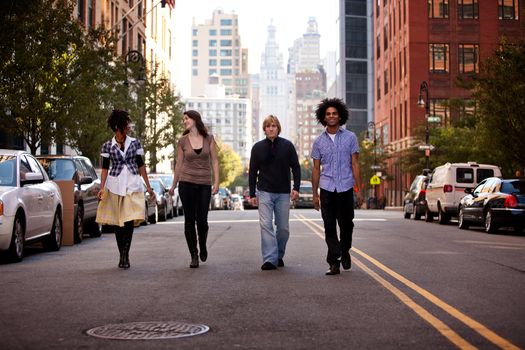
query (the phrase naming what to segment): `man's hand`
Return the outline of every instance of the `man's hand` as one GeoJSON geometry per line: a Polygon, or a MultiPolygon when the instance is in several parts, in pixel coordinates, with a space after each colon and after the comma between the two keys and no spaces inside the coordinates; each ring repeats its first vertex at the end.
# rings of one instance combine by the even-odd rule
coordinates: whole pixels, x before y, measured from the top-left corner
{"type": "Polygon", "coordinates": [[[250,197],[250,201],[251,205],[255,207],[256,206],[258,206],[258,201],[257,197],[252,197],[251,199],[250,197]]]}
{"type": "Polygon", "coordinates": [[[291,200],[293,201],[297,200],[299,196],[299,192],[295,190],[292,190],[291,193],[291,200]]]}
{"type": "Polygon", "coordinates": [[[317,211],[319,211],[320,207],[320,202],[319,195],[315,193],[313,195],[313,201],[314,209],[317,211]]]}

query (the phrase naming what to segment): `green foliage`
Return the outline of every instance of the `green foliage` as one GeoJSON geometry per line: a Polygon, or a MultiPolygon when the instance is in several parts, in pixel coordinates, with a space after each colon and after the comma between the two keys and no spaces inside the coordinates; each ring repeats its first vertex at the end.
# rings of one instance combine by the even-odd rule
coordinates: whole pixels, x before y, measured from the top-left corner
{"type": "Polygon", "coordinates": [[[525,128],[525,30],[522,30],[520,39],[513,43],[503,39],[500,46],[490,58],[483,62],[480,75],[475,79],[474,96],[478,103],[479,109],[479,123],[481,136],[483,140],[483,146],[498,156],[499,162],[507,176],[513,175],[514,171],[518,169],[525,169],[525,128]]]}
{"type": "Polygon", "coordinates": [[[24,6],[18,6],[11,2],[11,7],[2,12],[0,23],[0,50],[1,54],[0,79],[0,114],[2,119],[0,126],[8,132],[23,136],[33,154],[40,145],[42,140],[51,140],[60,135],[62,123],[67,117],[67,110],[63,109],[62,100],[67,94],[76,71],[72,69],[75,59],[74,50],[82,46],[82,32],[76,20],[72,17],[75,1],[30,0],[24,6]]]}
{"type": "Polygon", "coordinates": [[[221,187],[228,187],[233,182],[235,178],[243,173],[243,168],[240,156],[228,145],[219,143],[219,152],[218,152],[220,184],[221,187]]]}

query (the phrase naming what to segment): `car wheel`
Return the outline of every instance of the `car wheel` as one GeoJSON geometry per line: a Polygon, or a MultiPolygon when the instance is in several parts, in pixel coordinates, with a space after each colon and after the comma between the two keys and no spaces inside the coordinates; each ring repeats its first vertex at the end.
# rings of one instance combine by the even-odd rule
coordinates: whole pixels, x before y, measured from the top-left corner
{"type": "Polygon", "coordinates": [[[75,229],[74,236],[74,243],[81,243],[83,239],[84,229],[83,225],[84,215],[84,210],[82,205],[77,206],[77,214],[75,218],[75,222],[74,225],[75,229]]]}
{"type": "Polygon", "coordinates": [[[438,223],[442,225],[446,224],[449,222],[450,218],[448,214],[447,214],[442,210],[440,205],[438,205],[438,223]]]}
{"type": "Polygon", "coordinates": [[[184,209],[182,205],[182,203],[179,207],[178,205],[178,214],[179,216],[184,214],[184,209]]]}
{"type": "Polygon", "coordinates": [[[53,224],[51,231],[49,236],[44,239],[43,244],[45,249],[49,251],[57,251],[61,248],[62,230],[62,221],[59,209],[57,210],[54,217],[53,224]]]}
{"type": "Polygon", "coordinates": [[[425,210],[425,221],[428,222],[433,222],[433,215],[430,211],[428,207],[426,207],[425,210]]]}
{"type": "Polygon", "coordinates": [[[172,219],[174,215],[174,211],[173,206],[172,204],[170,207],[169,205],[169,211],[167,217],[170,219],[172,219]]]}
{"type": "Polygon", "coordinates": [[[407,209],[407,205],[405,205],[404,208],[404,218],[406,219],[410,219],[411,215],[408,211],[407,209]]]}
{"type": "Polygon", "coordinates": [[[495,233],[497,230],[497,228],[493,221],[492,214],[492,212],[489,208],[486,212],[485,217],[485,231],[488,233],[495,233]]]}
{"type": "Polygon", "coordinates": [[[162,210],[162,216],[159,211],[158,217],[158,221],[162,221],[163,222],[167,220],[167,203],[164,203],[162,210]]]}
{"type": "Polygon", "coordinates": [[[7,252],[7,256],[9,261],[14,262],[20,262],[23,258],[24,248],[24,244],[25,240],[24,239],[25,233],[24,226],[21,215],[17,214],[15,218],[10,245],[7,252]]]}
{"type": "Polygon", "coordinates": [[[414,220],[420,220],[421,218],[421,213],[420,208],[419,210],[417,206],[414,206],[414,220]]]}
{"type": "Polygon", "coordinates": [[[464,218],[464,213],[463,208],[461,208],[459,209],[458,220],[458,227],[461,229],[467,229],[469,228],[469,224],[468,223],[464,218]]]}
{"type": "Polygon", "coordinates": [[[93,238],[96,238],[101,236],[101,225],[95,221],[94,220],[90,222],[89,227],[89,236],[93,238]]]}
{"type": "Polygon", "coordinates": [[[148,222],[151,224],[155,224],[157,221],[158,209],[158,205],[155,209],[155,210],[154,214],[148,217],[148,222]]]}

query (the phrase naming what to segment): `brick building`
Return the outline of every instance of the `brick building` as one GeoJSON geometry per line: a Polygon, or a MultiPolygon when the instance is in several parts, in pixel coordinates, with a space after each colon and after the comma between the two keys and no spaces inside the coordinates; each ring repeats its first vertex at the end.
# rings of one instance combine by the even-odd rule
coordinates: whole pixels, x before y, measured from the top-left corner
{"type": "MultiPolygon", "coordinates": [[[[469,75],[479,72],[480,63],[498,47],[501,36],[512,38],[518,36],[521,32],[525,9],[523,1],[515,0],[430,0],[426,1],[392,0],[376,0],[374,7],[374,75],[375,89],[374,93],[375,125],[380,142],[396,152],[403,150],[414,144],[414,131],[418,126],[426,124],[425,109],[417,106],[421,83],[425,81],[428,85],[430,111],[429,115],[439,117],[440,123],[432,124],[432,128],[449,125],[451,120],[456,116],[454,111],[449,110],[446,101],[451,98],[470,99],[469,91],[456,87],[455,82],[458,75],[469,75]]],[[[394,179],[381,184],[380,192],[387,197],[389,205],[402,205],[404,189],[408,188],[414,174],[403,173],[395,157],[390,163],[387,171],[394,179]]],[[[440,164],[430,164],[431,168],[440,164]]]]}

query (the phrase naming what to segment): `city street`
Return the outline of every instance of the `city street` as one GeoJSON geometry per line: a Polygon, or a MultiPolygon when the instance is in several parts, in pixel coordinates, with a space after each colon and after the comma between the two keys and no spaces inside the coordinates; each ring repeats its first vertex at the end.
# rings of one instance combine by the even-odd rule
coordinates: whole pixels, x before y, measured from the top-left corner
{"type": "Polygon", "coordinates": [[[448,225],[403,219],[402,211],[356,210],[352,269],[335,276],[326,276],[326,247],[320,213],[310,209],[291,210],[291,233],[284,266],[275,271],[261,271],[260,237],[257,211],[211,211],[209,217],[208,260],[197,269],[189,269],[190,258],[183,233],[183,217],[136,229],[130,253],[131,269],[117,269],[118,253],[113,234],[105,234],[100,238],[85,238],[82,243],[53,253],[44,253],[40,247],[30,247],[22,263],[0,265],[0,336],[2,349],[328,349],[468,349],[525,348],[525,236],[503,231],[498,234],[487,234],[480,228],[459,230],[455,221],[448,225]],[[174,321],[209,326],[208,333],[182,338],[147,340],[118,340],[97,338],[86,334],[87,330],[106,325],[149,321],[160,322],[174,321]]]}

